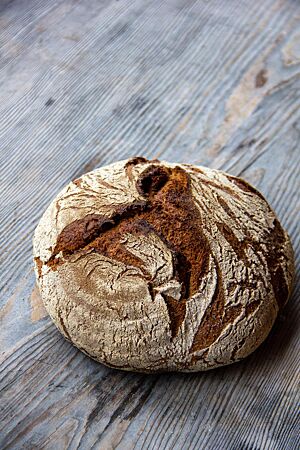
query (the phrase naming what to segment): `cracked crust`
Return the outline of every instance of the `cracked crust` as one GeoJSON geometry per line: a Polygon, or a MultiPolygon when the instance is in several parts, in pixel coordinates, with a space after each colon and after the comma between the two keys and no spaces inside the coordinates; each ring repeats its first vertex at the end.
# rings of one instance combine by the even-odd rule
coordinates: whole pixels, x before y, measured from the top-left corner
{"type": "Polygon", "coordinates": [[[43,301],[51,317],[64,336],[89,356],[107,365],[121,369],[147,372],[166,371],[199,371],[229,364],[246,356],[257,348],[267,336],[280,309],[284,306],[291,292],[294,272],[292,247],[288,236],[262,195],[245,181],[211,169],[182,164],[173,164],[137,157],[95,170],[70,183],[49,206],[36,229],[34,237],[34,258],[37,277],[43,301]]]}

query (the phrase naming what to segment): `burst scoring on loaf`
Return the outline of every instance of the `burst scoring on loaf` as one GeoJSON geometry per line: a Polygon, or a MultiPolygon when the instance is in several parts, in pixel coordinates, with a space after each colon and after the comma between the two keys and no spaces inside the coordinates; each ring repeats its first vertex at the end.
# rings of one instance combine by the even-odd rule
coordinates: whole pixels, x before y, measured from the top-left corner
{"type": "Polygon", "coordinates": [[[63,335],[91,357],[109,366],[121,369],[149,372],[170,370],[185,371],[198,371],[229,364],[246,356],[257,348],[267,336],[280,309],[284,306],[291,292],[294,268],[292,247],[288,236],[262,195],[246,182],[219,171],[185,164],[173,164],[137,157],[95,170],[70,183],[49,206],[36,229],[34,237],[34,256],[36,272],[42,298],[50,315],[63,335]]]}

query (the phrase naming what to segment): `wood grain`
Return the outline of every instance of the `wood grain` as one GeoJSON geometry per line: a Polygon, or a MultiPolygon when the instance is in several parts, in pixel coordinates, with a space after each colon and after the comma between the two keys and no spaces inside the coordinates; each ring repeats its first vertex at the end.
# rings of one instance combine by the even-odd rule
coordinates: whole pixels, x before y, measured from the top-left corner
{"type": "Polygon", "coordinates": [[[32,233],[42,212],[56,194],[68,181],[97,166],[135,155],[207,165],[241,175],[256,186],[268,199],[291,236],[298,268],[300,256],[299,210],[300,64],[300,5],[295,0],[263,0],[259,2],[186,0],[165,1],[61,0],[4,0],[0,6],[0,114],[1,278],[0,342],[1,356],[0,447],[18,449],[113,449],[299,449],[298,376],[299,277],[292,297],[265,343],[248,359],[231,367],[202,374],[144,376],[110,370],[88,359],[62,338],[48,319],[38,310],[31,256],[32,233]]]}

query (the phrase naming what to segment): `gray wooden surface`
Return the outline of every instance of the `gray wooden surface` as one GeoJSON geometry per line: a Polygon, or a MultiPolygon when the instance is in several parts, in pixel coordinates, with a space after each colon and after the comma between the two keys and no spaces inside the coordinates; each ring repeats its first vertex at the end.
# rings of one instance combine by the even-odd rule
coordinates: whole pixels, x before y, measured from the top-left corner
{"type": "Polygon", "coordinates": [[[135,0],[0,0],[0,128],[1,200],[0,275],[1,300],[0,359],[0,449],[23,449],[263,449],[299,449],[298,368],[299,281],[291,299],[265,343],[245,361],[220,370],[190,375],[180,374],[146,375],[125,373],[107,368],[87,358],[62,338],[45,313],[36,288],[31,257],[31,237],[38,220],[50,201],[68,181],[98,166],[135,155],[206,165],[240,175],[257,186],[268,199],[292,237],[298,268],[300,256],[299,210],[300,124],[300,6],[299,0],[173,0],[163,1],[135,0]]]}

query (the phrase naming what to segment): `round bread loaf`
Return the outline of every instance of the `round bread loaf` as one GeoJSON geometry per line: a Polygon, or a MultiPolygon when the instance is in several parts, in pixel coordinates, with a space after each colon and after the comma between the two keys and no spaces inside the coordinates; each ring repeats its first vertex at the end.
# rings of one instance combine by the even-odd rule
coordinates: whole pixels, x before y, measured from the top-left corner
{"type": "Polygon", "coordinates": [[[284,306],[291,292],[294,271],[292,246],[289,239],[269,205],[260,193],[243,180],[219,171],[187,164],[174,164],[138,157],[115,163],[86,174],[72,182],[58,195],[45,212],[36,229],[34,237],[34,257],[36,273],[43,302],[54,322],[64,336],[87,355],[111,367],[142,372],[169,371],[199,371],[229,364],[239,360],[254,351],[266,338],[280,309],[284,306]]]}

